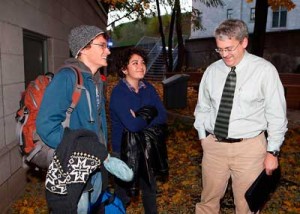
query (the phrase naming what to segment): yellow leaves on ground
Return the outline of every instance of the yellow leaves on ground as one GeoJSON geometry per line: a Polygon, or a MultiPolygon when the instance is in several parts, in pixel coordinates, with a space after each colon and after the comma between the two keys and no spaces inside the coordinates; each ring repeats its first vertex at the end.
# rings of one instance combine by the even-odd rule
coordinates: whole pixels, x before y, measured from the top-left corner
{"type": "Polygon", "coordinates": [[[15,210],[11,213],[26,214],[44,214],[48,213],[48,211],[45,199],[44,194],[40,194],[41,192],[43,193],[44,192],[43,187],[43,183],[39,182],[40,183],[34,184],[43,188],[38,189],[31,189],[29,188],[33,188],[33,184],[29,183],[26,189],[26,193],[23,199],[18,200],[12,205],[12,209],[15,210]],[[27,194],[30,193],[32,194],[27,194]]]}

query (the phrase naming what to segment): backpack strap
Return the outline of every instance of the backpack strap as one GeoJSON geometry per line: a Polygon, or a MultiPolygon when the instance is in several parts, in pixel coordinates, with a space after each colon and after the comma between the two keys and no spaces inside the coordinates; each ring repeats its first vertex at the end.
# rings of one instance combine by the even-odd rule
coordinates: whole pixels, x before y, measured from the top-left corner
{"type": "Polygon", "coordinates": [[[77,66],[71,65],[66,65],[68,66],[64,66],[64,68],[70,68],[74,71],[75,77],[75,84],[72,96],[72,102],[70,106],[68,108],[66,112],[66,118],[64,122],[62,124],[64,128],[67,127],[69,127],[71,114],[78,103],[80,99],[82,89],[84,89],[83,82],[83,78],[79,68],[77,66]]]}
{"type": "MultiPolygon", "coordinates": [[[[65,121],[62,122],[62,125],[65,129],[65,127],[69,127],[71,115],[79,101],[80,100],[81,92],[83,89],[87,89],[84,86],[83,81],[83,77],[81,73],[81,68],[72,64],[68,64],[66,65],[61,67],[59,70],[64,68],[68,68],[72,69],[75,75],[75,84],[72,96],[72,102],[70,106],[68,108],[66,112],[66,117],[65,121]]],[[[88,104],[90,120],[89,122],[92,123],[96,122],[95,121],[92,115],[92,108],[90,95],[88,90],[85,90],[88,104]]]]}

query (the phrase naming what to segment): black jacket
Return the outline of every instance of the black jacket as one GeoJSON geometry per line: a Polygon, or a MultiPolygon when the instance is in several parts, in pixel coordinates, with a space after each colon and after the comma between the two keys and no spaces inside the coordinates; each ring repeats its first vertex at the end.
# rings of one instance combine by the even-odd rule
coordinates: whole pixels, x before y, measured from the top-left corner
{"type": "Polygon", "coordinates": [[[84,189],[87,188],[87,184],[91,174],[96,170],[100,168],[101,165],[108,155],[107,149],[103,144],[99,142],[98,136],[92,131],[83,129],[73,130],[66,128],[64,134],[62,142],[60,143],[55,152],[54,158],[49,167],[47,172],[45,185],[46,187],[46,198],[49,208],[54,214],[59,213],[77,213],[77,204],[84,189]]]}
{"type": "MultiPolygon", "coordinates": [[[[161,124],[159,125],[155,125],[145,129],[139,132],[134,132],[124,131],[122,136],[121,153],[121,159],[133,170],[134,174],[134,179],[130,182],[126,184],[127,189],[130,196],[134,196],[138,194],[138,179],[140,175],[144,180],[150,184],[151,177],[157,175],[168,175],[168,160],[166,143],[167,131],[167,124],[161,124]]],[[[157,114],[157,112],[155,108],[151,106],[146,106],[135,112],[137,117],[141,117],[146,120],[149,125],[152,120],[157,114]]]]}

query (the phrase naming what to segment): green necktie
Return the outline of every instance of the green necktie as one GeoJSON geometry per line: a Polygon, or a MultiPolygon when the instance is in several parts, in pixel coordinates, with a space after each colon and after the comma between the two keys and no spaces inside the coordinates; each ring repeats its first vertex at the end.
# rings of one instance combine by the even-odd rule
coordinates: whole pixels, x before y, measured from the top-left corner
{"type": "Polygon", "coordinates": [[[217,138],[227,138],[228,134],[229,121],[232,107],[236,83],[236,76],[235,67],[232,67],[227,77],[223,91],[220,104],[219,109],[216,120],[214,131],[214,133],[217,138]]]}

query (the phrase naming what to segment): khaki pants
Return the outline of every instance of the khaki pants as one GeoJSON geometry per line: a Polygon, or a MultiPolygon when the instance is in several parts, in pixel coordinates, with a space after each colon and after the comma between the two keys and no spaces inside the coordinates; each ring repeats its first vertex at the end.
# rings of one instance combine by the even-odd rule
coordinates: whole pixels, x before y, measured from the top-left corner
{"type": "Polygon", "coordinates": [[[213,135],[210,135],[202,141],[203,154],[202,165],[202,180],[203,190],[201,194],[201,202],[196,204],[195,214],[218,214],[220,209],[220,199],[224,196],[230,176],[232,180],[232,186],[234,198],[235,210],[235,214],[248,214],[252,213],[249,208],[244,196],[246,191],[264,168],[263,164],[266,154],[266,148],[267,146],[266,139],[263,133],[256,137],[249,139],[244,139],[243,141],[236,143],[227,143],[217,142],[213,135]]]}

